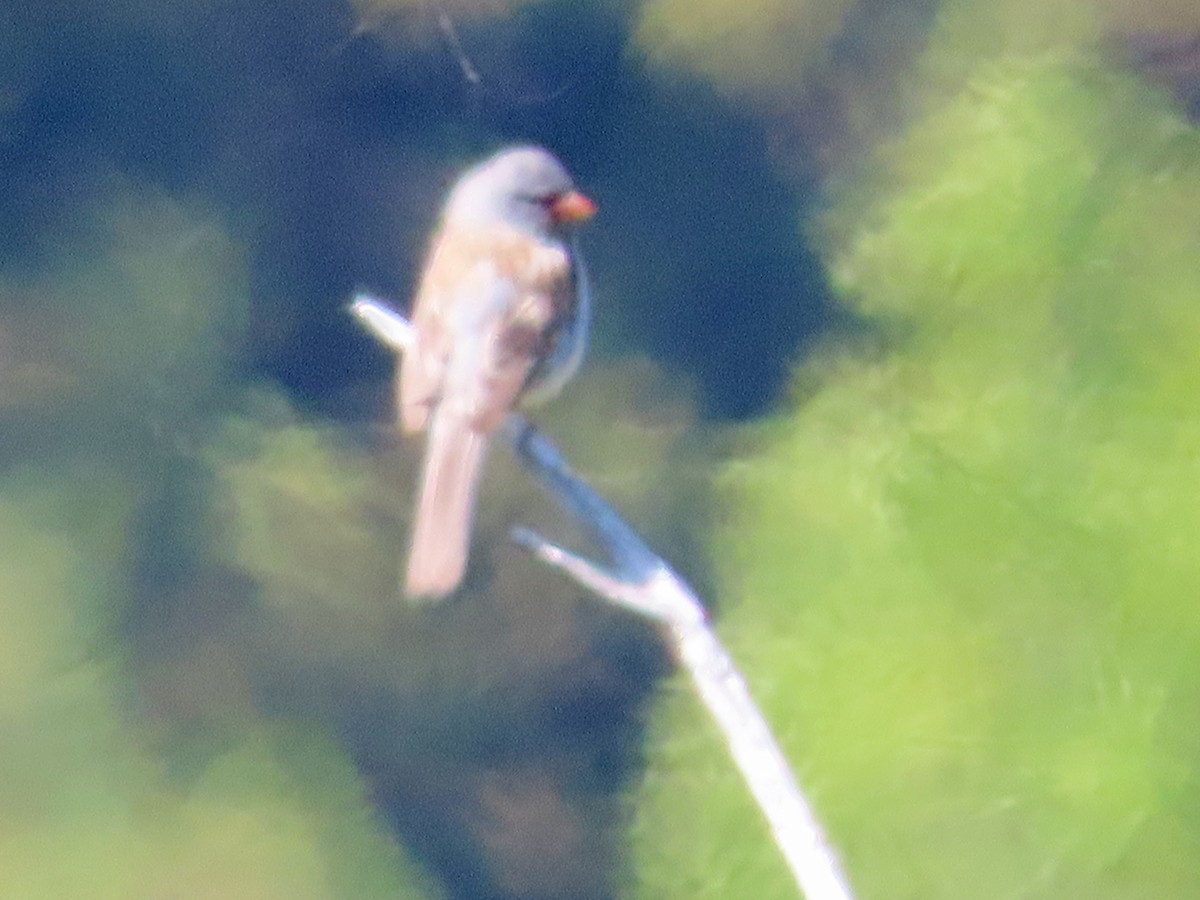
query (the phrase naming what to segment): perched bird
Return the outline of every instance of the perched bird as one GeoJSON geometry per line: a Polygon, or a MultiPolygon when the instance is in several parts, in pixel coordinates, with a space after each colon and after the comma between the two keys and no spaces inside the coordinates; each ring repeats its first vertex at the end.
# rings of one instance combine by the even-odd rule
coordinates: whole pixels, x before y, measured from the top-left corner
{"type": "Polygon", "coordinates": [[[572,236],[572,226],[594,214],[595,204],[576,189],[564,166],[549,152],[534,146],[519,146],[501,151],[463,174],[449,193],[422,272],[411,315],[416,339],[403,355],[398,374],[399,419],[404,433],[429,432],[404,590],[412,598],[438,598],[456,589],[465,572],[476,491],[489,437],[518,403],[554,395],[578,368],[586,345],[590,300],[581,261],[572,236]]]}

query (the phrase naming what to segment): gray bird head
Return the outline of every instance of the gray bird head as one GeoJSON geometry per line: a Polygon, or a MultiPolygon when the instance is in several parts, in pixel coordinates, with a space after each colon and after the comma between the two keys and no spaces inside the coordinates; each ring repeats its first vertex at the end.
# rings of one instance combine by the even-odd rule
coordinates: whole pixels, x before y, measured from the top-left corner
{"type": "Polygon", "coordinates": [[[447,202],[445,217],[456,225],[484,226],[502,224],[540,235],[562,229],[593,214],[596,206],[589,199],[574,189],[572,179],[558,159],[546,150],[533,146],[518,146],[501,151],[466,172],[455,185],[447,202]]]}

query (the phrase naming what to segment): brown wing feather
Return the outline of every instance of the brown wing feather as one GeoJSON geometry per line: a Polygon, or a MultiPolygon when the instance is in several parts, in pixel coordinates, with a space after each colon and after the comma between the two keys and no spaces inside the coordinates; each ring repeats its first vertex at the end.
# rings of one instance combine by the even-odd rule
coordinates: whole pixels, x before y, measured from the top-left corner
{"type": "Polygon", "coordinates": [[[516,288],[516,295],[492,324],[473,397],[465,403],[474,426],[485,431],[493,430],[518,401],[534,366],[552,350],[562,325],[573,312],[574,291],[570,260],[565,250],[516,231],[484,232],[458,230],[441,232],[433,245],[411,314],[418,337],[401,361],[398,390],[401,424],[408,433],[423,430],[442,393],[447,366],[455,347],[451,327],[456,304],[482,301],[494,292],[493,279],[505,279],[516,288]]]}
{"type": "Polygon", "coordinates": [[[404,351],[398,371],[396,395],[398,399],[400,424],[404,432],[413,433],[425,430],[430,415],[440,396],[446,367],[453,349],[453,339],[447,319],[451,313],[455,295],[454,276],[471,263],[450,233],[442,231],[436,236],[423,269],[423,276],[414,300],[411,315],[415,336],[414,343],[404,351]]]}
{"type": "Polygon", "coordinates": [[[485,398],[474,413],[479,427],[489,431],[497,427],[505,415],[517,405],[538,363],[550,354],[565,322],[572,312],[574,296],[570,259],[564,249],[543,244],[522,235],[505,246],[507,251],[500,259],[501,274],[520,286],[520,291],[515,300],[505,310],[488,342],[489,356],[485,366],[486,377],[485,398]]]}

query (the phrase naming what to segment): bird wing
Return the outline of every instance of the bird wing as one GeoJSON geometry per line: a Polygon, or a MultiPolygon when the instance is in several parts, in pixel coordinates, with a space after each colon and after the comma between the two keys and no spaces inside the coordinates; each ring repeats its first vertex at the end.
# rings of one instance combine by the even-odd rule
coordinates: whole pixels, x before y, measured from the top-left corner
{"type": "Polygon", "coordinates": [[[574,313],[574,286],[570,255],[562,245],[516,231],[443,231],[431,253],[412,314],[418,339],[402,360],[399,392],[402,424],[407,432],[423,430],[433,407],[445,401],[448,408],[468,418],[476,430],[487,432],[495,428],[519,399],[537,362],[549,356],[559,335],[574,313]]]}
{"type": "Polygon", "coordinates": [[[496,259],[501,278],[516,286],[513,296],[504,306],[502,315],[495,319],[485,347],[482,385],[472,412],[478,428],[491,431],[519,401],[542,362],[550,358],[574,312],[575,288],[570,253],[560,244],[519,235],[505,244],[505,252],[496,259]]]}
{"type": "Polygon", "coordinates": [[[465,241],[460,231],[443,228],[436,235],[426,259],[410,317],[414,330],[414,341],[404,352],[397,375],[397,391],[400,423],[404,431],[412,433],[425,430],[430,414],[441,398],[448,367],[454,355],[460,306],[468,296],[484,297],[493,287],[488,266],[479,258],[473,242],[465,241]]]}

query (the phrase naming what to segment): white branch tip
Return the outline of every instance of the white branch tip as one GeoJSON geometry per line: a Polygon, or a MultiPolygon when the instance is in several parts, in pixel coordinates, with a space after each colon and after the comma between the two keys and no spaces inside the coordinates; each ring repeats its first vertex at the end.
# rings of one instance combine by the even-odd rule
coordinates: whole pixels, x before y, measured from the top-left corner
{"type": "Polygon", "coordinates": [[[414,338],[414,329],[408,319],[384,302],[368,294],[359,293],[349,307],[352,314],[387,345],[398,352],[404,352],[411,345],[414,338]]]}

